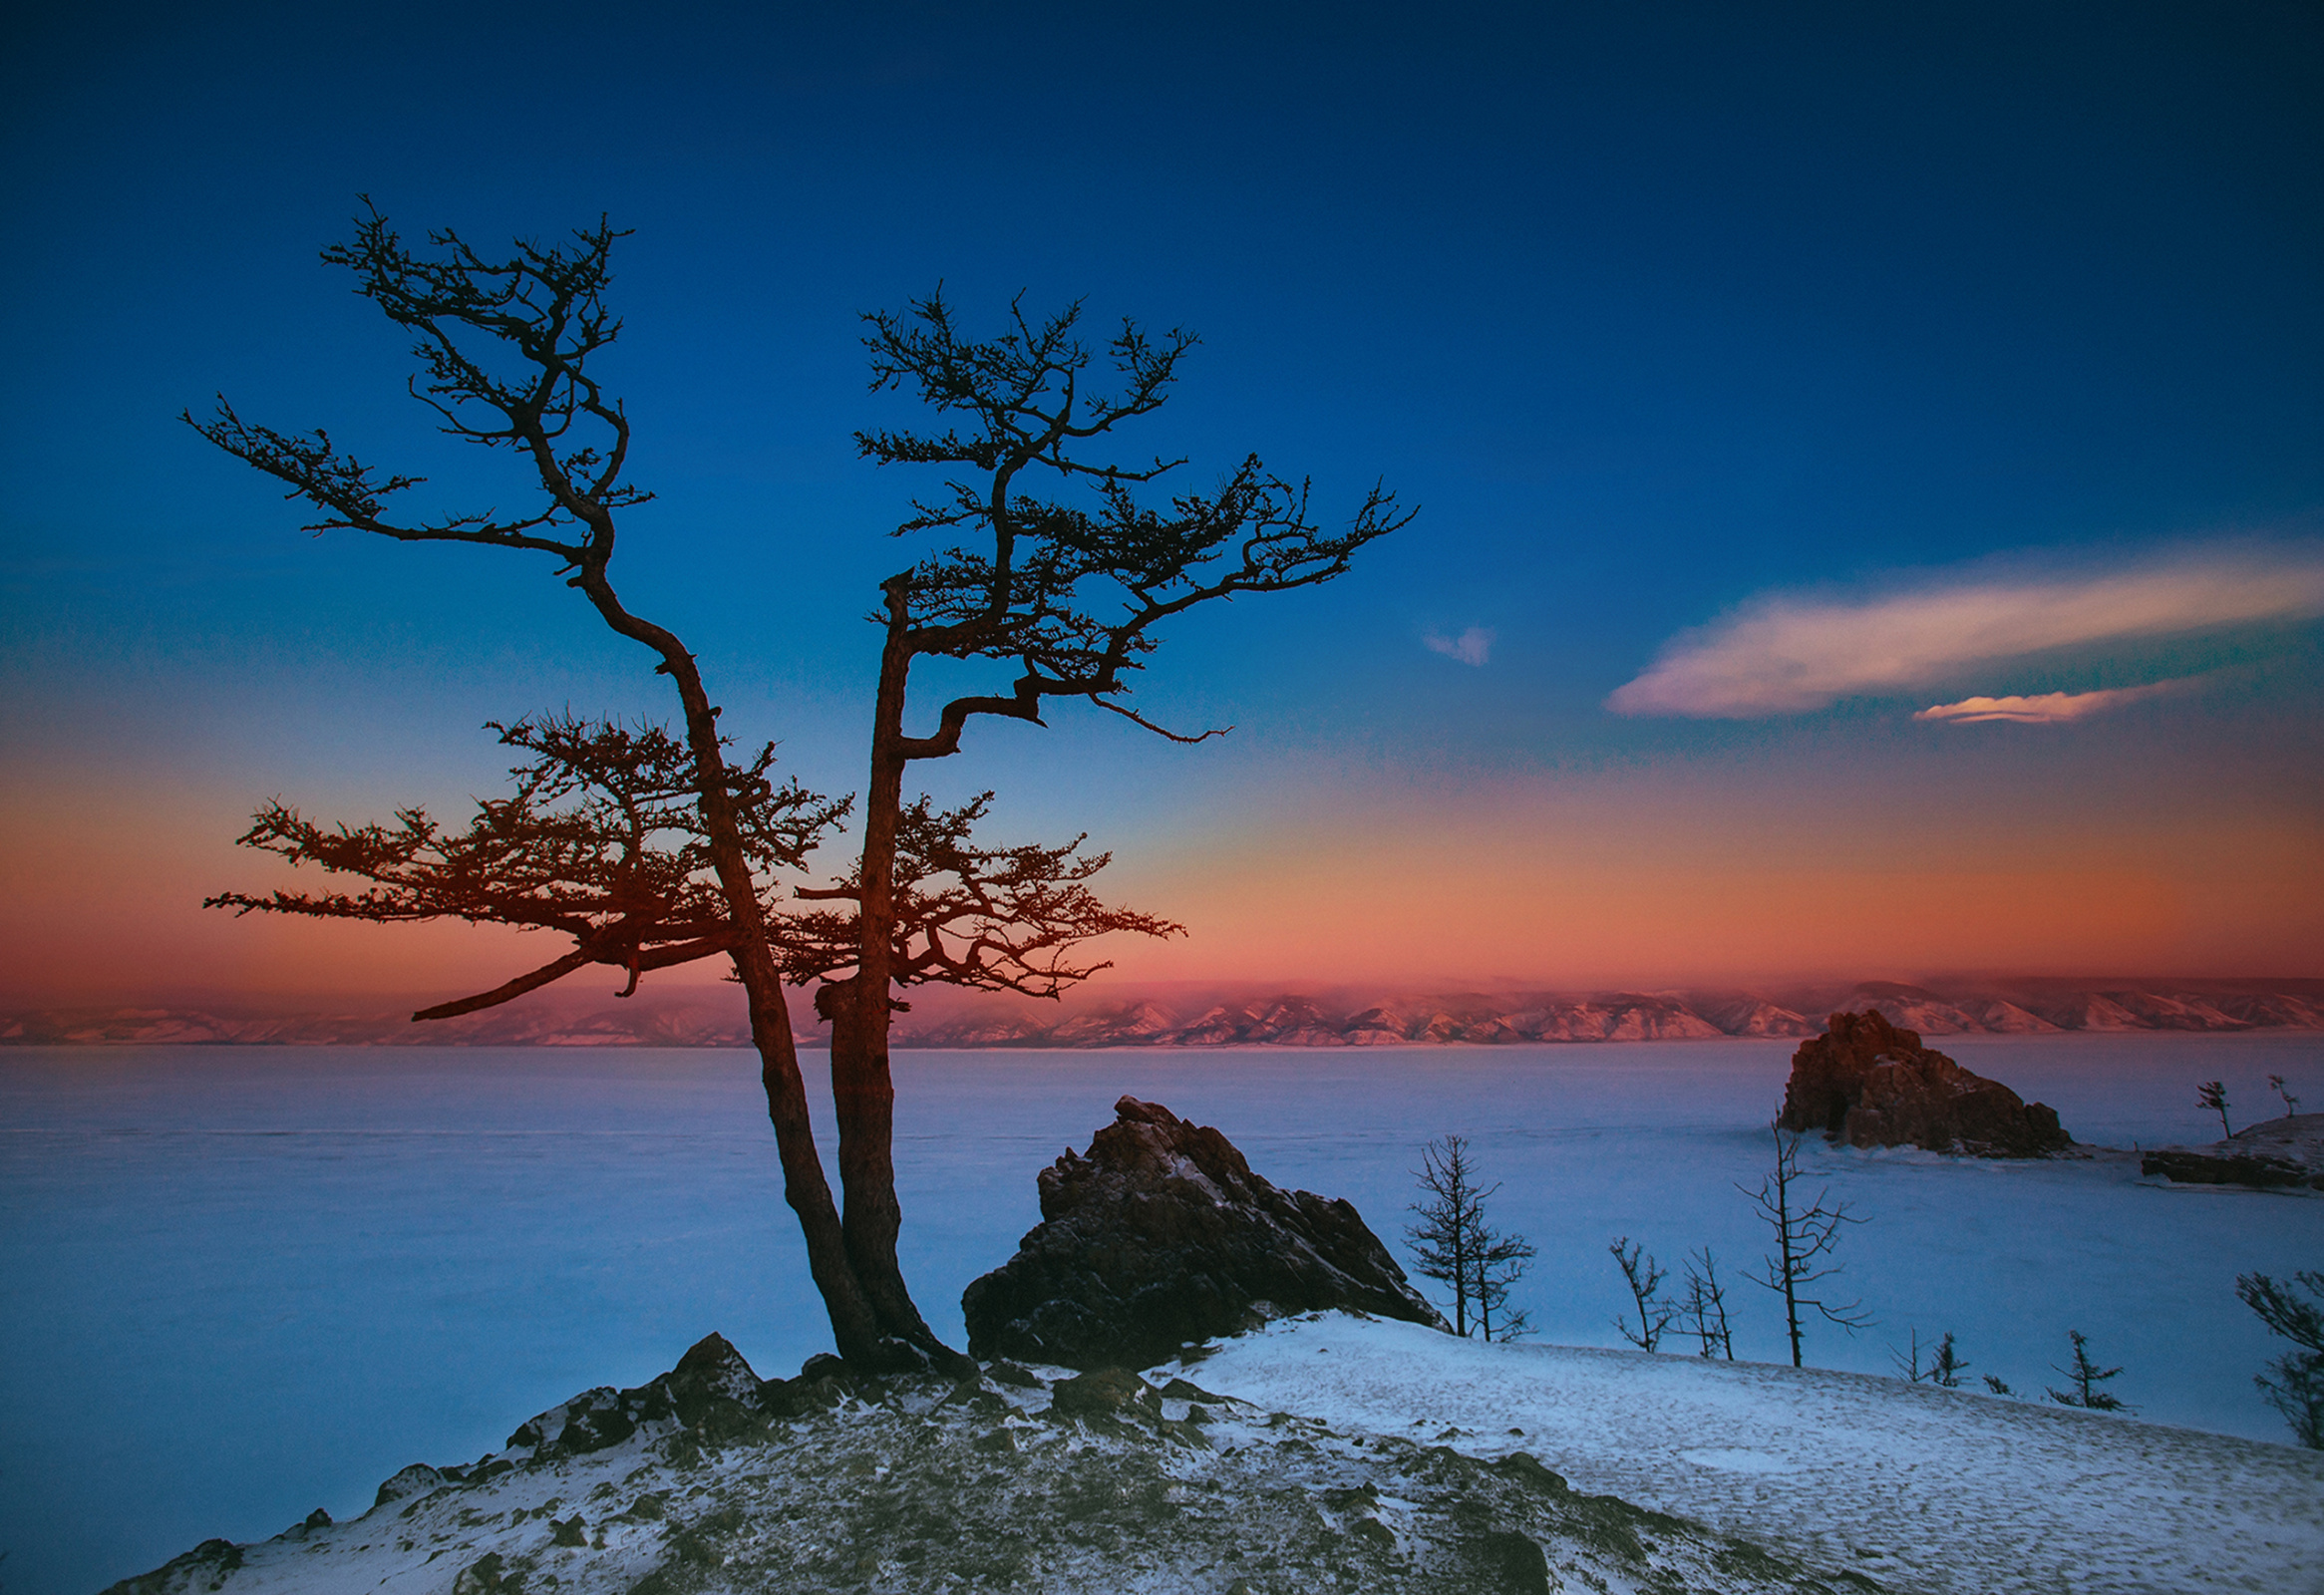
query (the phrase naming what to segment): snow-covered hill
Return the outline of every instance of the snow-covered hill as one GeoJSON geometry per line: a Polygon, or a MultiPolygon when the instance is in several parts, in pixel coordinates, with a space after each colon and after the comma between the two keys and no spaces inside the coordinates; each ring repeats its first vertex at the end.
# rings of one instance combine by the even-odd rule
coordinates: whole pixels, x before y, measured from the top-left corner
{"type": "Polygon", "coordinates": [[[1625,1353],[1466,1342],[1419,1326],[1327,1313],[1279,1323],[1140,1379],[992,1366],[975,1382],[853,1380],[824,1360],[795,1381],[761,1385],[724,1341],[705,1341],[670,1375],[631,1392],[589,1392],[519,1428],[504,1450],[460,1468],[409,1467],[383,1484],[370,1512],[336,1525],[322,1513],[261,1544],[207,1542],[109,1595],[272,1595],[276,1592],[510,1595],[514,1592],[994,1591],[1258,1595],[1331,1587],[1400,1592],[1963,1592],[2324,1591],[2324,1454],[1852,1375],[1625,1353]]]}
{"type": "Polygon", "coordinates": [[[1889,1588],[1980,1595],[2022,1591],[2256,1591],[2300,1595],[2324,1591],[2324,1453],[2151,1424],[2118,1416],[1853,1374],[1633,1352],[1458,1341],[1407,1325],[1330,1315],[1279,1324],[1226,1343],[1192,1374],[1210,1387],[1344,1428],[1434,1438],[1481,1457],[1525,1447],[1585,1490],[1604,1492],[1762,1542],[1814,1564],[1855,1568],[1889,1588]]]}

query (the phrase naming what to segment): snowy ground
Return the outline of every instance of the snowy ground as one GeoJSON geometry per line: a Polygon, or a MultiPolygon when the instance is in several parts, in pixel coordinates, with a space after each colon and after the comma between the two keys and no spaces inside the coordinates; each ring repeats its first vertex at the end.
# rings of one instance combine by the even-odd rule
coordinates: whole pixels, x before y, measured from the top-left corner
{"type": "MultiPolygon", "coordinates": [[[[716,1052],[96,1048],[0,1050],[0,1585],[8,1595],[83,1595],[208,1538],[259,1539],[321,1504],[342,1518],[368,1508],[376,1482],[414,1458],[471,1456],[499,1444],[513,1421],[594,1384],[640,1384],[709,1330],[723,1330],[762,1371],[788,1371],[829,1344],[781,1191],[752,1058],[716,1052]]],[[[1127,1091],[1223,1129],[1276,1182],[1349,1197],[1395,1247],[1421,1141],[1463,1132],[1499,1191],[1492,1215],[1542,1249],[1518,1297],[1548,1344],[1613,1348],[1621,1288],[1604,1243],[1627,1233],[1669,1262],[1705,1243],[1739,1270],[1762,1246],[1738,1182],[1756,1185],[1792,1045],[1728,1041],[1627,1047],[905,1056],[899,1060],[898,1140],[906,1269],[933,1324],[957,1341],[959,1289],[1002,1260],[1037,1217],[1033,1174],[1069,1142],[1084,1146],[1127,1091]]],[[[2142,1179],[2130,1154],[2026,1166],[1812,1146],[1811,1174],[1870,1220],[1844,1239],[1845,1284],[1881,1321],[1866,1335],[1812,1337],[1811,1364],[1878,1375],[1910,1333],[1956,1332],[1975,1369],[2038,1390],[2081,1328],[2143,1419],[2270,1440],[2286,1433],[2250,1379],[2280,1349],[2232,1296],[2237,1273],[2324,1267],[2324,1195],[2176,1188],[2142,1179]]],[[[2122,1146],[2215,1139],[2193,1101],[2197,1083],[2224,1078],[2238,1126],[2263,1112],[2267,1073],[2324,1102],[2324,1036],[1952,1038],[1961,1061],[2059,1109],[2077,1137],[2122,1146]]],[[[1779,1358],[1780,1324],[1764,1292],[1737,1290],[1739,1355],[1779,1358]]]]}
{"type": "Polygon", "coordinates": [[[1211,1389],[1350,1429],[1440,1439],[1475,1456],[1528,1449],[1583,1490],[1603,1492],[1769,1544],[1815,1564],[1855,1568],[1890,1588],[1976,1595],[2060,1591],[2253,1591],[2308,1595],[2324,1590],[2324,1453],[1866,1376],[1635,1352],[1460,1342],[1411,1325],[1328,1315],[1232,1340],[1191,1371],[1211,1389]]]}
{"type": "Polygon", "coordinates": [[[503,1595],[543,1588],[569,1595],[994,1595],[1035,1589],[1045,1595],[1301,1595],[1324,1588],[1398,1595],[1877,1595],[1854,1570],[1811,1567],[1759,1545],[1571,1486],[1528,1454],[1470,1458],[1445,1445],[1332,1427],[1171,1380],[1159,1388],[1117,1371],[1080,1378],[997,1366],[979,1381],[808,1379],[765,1387],[723,1346],[643,1390],[590,1392],[524,1425],[499,1452],[463,1467],[411,1466],[383,1483],[371,1510],[341,1523],[319,1513],[262,1543],[205,1542],[108,1595],[503,1595]]]}
{"type": "Polygon", "coordinates": [[[1862,1376],[1647,1354],[1469,1342],[1414,1325],[1321,1313],[1273,1325],[1146,1378],[992,1367],[977,1381],[808,1379],[765,1387],[722,1342],[690,1352],[677,1373],[638,1390],[588,1392],[524,1424],[498,1452],[464,1467],[411,1466],[384,1482],[370,1511],[336,1524],[322,1512],[265,1542],[194,1547],[111,1595],[484,1595],[535,1587],[576,1595],[1042,1590],[1047,1595],[1278,1595],[1332,1588],[1410,1595],[2189,1595],[2206,1590],[2311,1595],[2324,1588],[2324,1454],[1862,1376]]]}

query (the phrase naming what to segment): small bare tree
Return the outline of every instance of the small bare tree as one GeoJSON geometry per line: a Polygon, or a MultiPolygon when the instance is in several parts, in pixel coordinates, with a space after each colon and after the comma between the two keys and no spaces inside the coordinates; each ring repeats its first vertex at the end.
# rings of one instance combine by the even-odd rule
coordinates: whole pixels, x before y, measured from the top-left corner
{"type": "Polygon", "coordinates": [[[1485,1339],[1511,1339],[1528,1330],[1529,1314],[1504,1308],[1508,1291],[1536,1250],[1521,1234],[1501,1235],[1486,1221],[1484,1203],[1501,1187],[1478,1185],[1465,1136],[1449,1135],[1424,1147],[1422,1168],[1414,1171],[1424,1198],[1410,1206],[1419,1221],[1407,1226],[1406,1236],[1415,1249],[1418,1273],[1453,1287],[1455,1333],[1471,1335],[1473,1322],[1485,1339]]]}
{"type": "Polygon", "coordinates": [[[1488,1226],[1482,1233],[1475,1283],[1481,1337],[1489,1341],[1510,1341],[1531,1332],[1529,1311],[1505,1306],[1512,1287],[1537,1251],[1521,1234],[1504,1236],[1488,1226]]]}
{"type": "Polygon", "coordinates": [[[2069,1330],[2072,1353],[2071,1363],[2063,1367],[2052,1365],[2055,1370],[2067,1376],[2072,1386],[2070,1390],[2047,1388],[2046,1393],[2053,1402],[2063,1405],[2101,1411],[2130,1411],[2120,1398],[2097,1387],[2119,1376],[2124,1368],[2101,1369],[2087,1353],[2088,1337],[2078,1330],[2069,1330]]]}
{"type": "Polygon", "coordinates": [[[2264,1399],[2286,1419],[2301,1446],[2324,1450],[2324,1272],[2298,1271],[2285,1283],[2261,1273],[2238,1276],[2235,1292],[2273,1334],[2291,1342],[2293,1348],[2253,1379],[2264,1399]]]}
{"type": "Polygon", "coordinates": [[[1853,1333],[1875,1322],[1857,1303],[1835,1304],[1809,1289],[1842,1272],[1838,1264],[1819,1261],[1833,1253],[1843,1225],[1866,1221],[1851,1214],[1846,1203],[1828,1203],[1826,1190],[1804,1206],[1795,1187],[1800,1181],[1799,1134],[1785,1130],[1780,1124],[1771,1124],[1777,1161],[1756,1192],[1737,1186],[1751,1197],[1774,1234],[1775,1250],[1765,1257],[1763,1272],[1745,1277],[1783,1297],[1793,1366],[1803,1367],[1803,1310],[1812,1310],[1826,1322],[1853,1333]]]}
{"type": "Polygon", "coordinates": [[[1698,1339],[1701,1357],[1733,1360],[1732,1335],[1724,1298],[1724,1286],[1717,1276],[1715,1260],[1708,1245],[1698,1253],[1689,1254],[1685,1262],[1687,1293],[1679,1311],[1687,1332],[1698,1339]]]}
{"type": "Polygon", "coordinates": [[[1650,1353],[1657,1351],[1662,1336],[1678,1311],[1677,1305],[1659,1299],[1659,1289],[1667,1274],[1651,1254],[1645,1254],[1641,1243],[1632,1242],[1624,1235],[1609,1242],[1608,1251],[1618,1264],[1633,1299],[1639,1325],[1634,1331],[1626,1319],[1616,1317],[1615,1325],[1628,1343],[1650,1353]]]}
{"type": "Polygon", "coordinates": [[[2300,1098],[2288,1091],[2285,1076],[2272,1074],[2267,1077],[2269,1088],[2275,1092],[2284,1103],[2286,1111],[2285,1116],[2293,1116],[2299,1114],[2300,1098]]]}
{"type": "Polygon", "coordinates": [[[1961,1374],[1971,1366],[1959,1357],[1955,1335],[1947,1330],[1929,1353],[1924,1364],[1916,1327],[1911,1331],[1906,1349],[1889,1348],[1892,1365],[1911,1383],[1929,1383],[1945,1388],[1958,1388],[1961,1374]]]}
{"type": "Polygon", "coordinates": [[[2224,1091],[2223,1082],[2215,1080],[2201,1085],[2198,1091],[2198,1107],[2218,1113],[2224,1136],[2232,1138],[2233,1133],[2227,1117],[2227,1111],[2230,1106],[2224,1091]]]}
{"type": "Polygon", "coordinates": [[[1908,1347],[1900,1350],[1891,1345],[1889,1349],[1891,1364],[1909,1382],[1917,1384],[1931,1378],[1931,1371],[1923,1367],[1916,1326],[1909,1331],[1908,1347]]]}

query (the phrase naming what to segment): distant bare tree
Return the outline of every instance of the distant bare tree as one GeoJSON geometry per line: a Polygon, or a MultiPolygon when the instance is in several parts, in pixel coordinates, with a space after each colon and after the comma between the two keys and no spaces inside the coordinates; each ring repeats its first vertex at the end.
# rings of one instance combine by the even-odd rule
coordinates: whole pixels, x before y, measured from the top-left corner
{"type": "Polygon", "coordinates": [[[1916,1326],[1909,1333],[1908,1347],[1901,1351],[1891,1346],[1889,1350],[1892,1366],[1911,1383],[1920,1383],[1931,1377],[1931,1372],[1923,1368],[1916,1326]]]}
{"type": "Polygon", "coordinates": [[[1776,1249],[1766,1257],[1762,1273],[1746,1277],[1783,1297],[1793,1366],[1803,1367],[1803,1310],[1813,1310],[1825,1321],[1853,1333],[1874,1321],[1857,1303],[1833,1304],[1808,1289],[1842,1272],[1838,1264],[1818,1262],[1833,1253],[1843,1225],[1866,1221],[1850,1214],[1846,1203],[1828,1204],[1826,1191],[1804,1206],[1794,1188],[1802,1177],[1798,1162],[1800,1136],[1771,1123],[1777,1162],[1756,1193],[1738,1185],[1754,1202],[1773,1232],[1776,1249]]]}
{"type": "Polygon", "coordinates": [[[1679,1309],[1688,1331],[1698,1339],[1701,1357],[1734,1360],[1731,1330],[1724,1298],[1724,1286],[1717,1276],[1715,1262],[1709,1246],[1689,1255],[1685,1261],[1687,1294],[1679,1309]]]}
{"type": "Polygon", "coordinates": [[[2052,1401],[2062,1405],[2102,1411],[2130,1411],[2120,1398],[2098,1388],[2102,1384],[2119,1376],[2124,1368],[2101,1369],[2087,1353],[2088,1337],[2078,1330],[2069,1330],[2072,1357],[2069,1365],[2054,1369],[2068,1377],[2072,1389],[2064,1391],[2048,1387],[2046,1393],[2052,1401]]]}
{"type": "Polygon", "coordinates": [[[2198,1092],[2198,1107],[2215,1112],[2219,1115],[2224,1136],[2231,1138],[2233,1133],[2227,1117],[2228,1103],[2222,1081],[2212,1081],[2201,1085],[2198,1092]]]}
{"type": "Polygon", "coordinates": [[[1474,1324],[1485,1339],[1508,1340],[1528,1332],[1529,1314],[1504,1308],[1509,1289],[1536,1250],[1521,1234],[1502,1235],[1486,1221],[1485,1202],[1501,1187],[1478,1185],[1465,1136],[1449,1135],[1424,1147],[1422,1168],[1414,1171],[1424,1197],[1409,1208],[1419,1219],[1405,1230],[1417,1256],[1417,1272],[1453,1287],[1455,1332],[1468,1337],[1474,1324]]]}
{"type": "Polygon", "coordinates": [[[1950,1330],[1943,1334],[1933,1355],[1928,1374],[1930,1382],[1947,1389],[1959,1388],[1961,1375],[1972,1366],[1959,1356],[1955,1336],[1950,1330]]]}
{"type": "Polygon", "coordinates": [[[1629,1343],[1649,1353],[1657,1351],[1660,1340],[1679,1309],[1673,1304],[1658,1299],[1659,1288],[1667,1274],[1650,1254],[1644,1253],[1642,1245],[1622,1236],[1610,1241],[1607,1250],[1617,1263],[1633,1298],[1639,1328],[1632,1330],[1625,1319],[1616,1318],[1616,1327],[1629,1343]]]}
{"type": "Polygon", "coordinates": [[[1483,1232],[1474,1283],[1481,1337],[1489,1341],[1511,1341],[1530,1333],[1530,1315],[1527,1310],[1506,1307],[1507,1298],[1515,1282],[1523,1275],[1530,1260],[1536,1256],[1536,1248],[1520,1235],[1503,1235],[1488,1226],[1483,1232]]]}
{"type": "Polygon", "coordinates": [[[2275,1092],[2284,1103],[2286,1111],[2285,1116],[2293,1116],[2299,1114],[2300,1098],[2287,1090],[2285,1076],[2271,1074],[2267,1078],[2270,1089],[2275,1092]]]}

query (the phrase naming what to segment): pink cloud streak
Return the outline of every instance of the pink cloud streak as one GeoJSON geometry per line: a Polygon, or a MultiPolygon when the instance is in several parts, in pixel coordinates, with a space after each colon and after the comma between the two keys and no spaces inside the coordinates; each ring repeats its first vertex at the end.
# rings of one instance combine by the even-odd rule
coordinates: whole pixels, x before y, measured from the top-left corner
{"type": "Polygon", "coordinates": [[[1674,637],[1648,669],[1607,698],[1606,708],[1620,714],[1745,719],[1822,709],[1845,696],[1897,692],[1985,663],[2067,646],[2324,615],[2324,548],[2297,546],[2188,553],[2128,571],[2016,579],[1959,575],[1904,592],[1854,600],[1814,600],[1782,595],[1763,596],[1706,627],[1674,637]]]}

